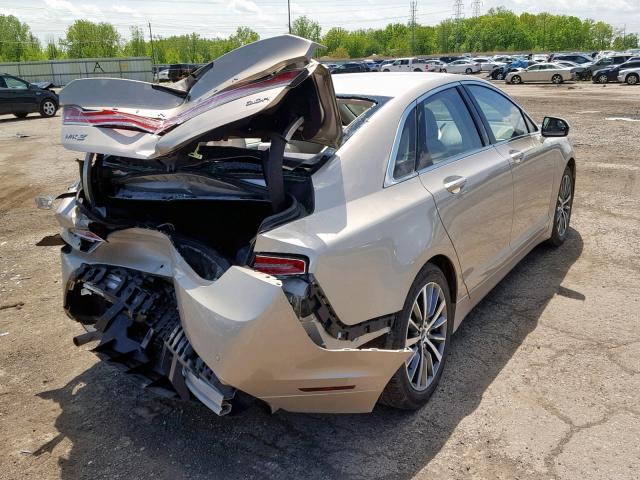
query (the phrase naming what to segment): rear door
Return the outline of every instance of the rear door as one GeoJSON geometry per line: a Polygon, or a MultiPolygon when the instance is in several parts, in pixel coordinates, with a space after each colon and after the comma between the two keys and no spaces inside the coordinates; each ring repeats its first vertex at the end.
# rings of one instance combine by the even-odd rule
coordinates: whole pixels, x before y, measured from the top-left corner
{"type": "Polygon", "coordinates": [[[6,86],[6,84],[3,76],[0,76],[0,114],[10,113],[9,106],[10,95],[6,86]]]}
{"type": "Polygon", "coordinates": [[[525,244],[547,226],[550,219],[549,215],[555,166],[559,160],[559,153],[557,149],[551,149],[544,145],[543,139],[534,124],[518,106],[500,92],[490,87],[477,84],[468,84],[464,86],[475,101],[488,133],[498,152],[511,163],[513,175],[514,197],[514,212],[510,240],[511,247],[516,250],[525,244]]]}
{"type": "Polygon", "coordinates": [[[474,119],[463,96],[464,92],[459,85],[433,91],[417,102],[418,145],[417,167],[422,184],[433,195],[442,221],[451,239],[458,256],[466,286],[473,298],[473,291],[489,278],[511,255],[509,243],[513,211],[513,189],[510,163],[490,145],[486,133],[478,119],[474,119]]]}

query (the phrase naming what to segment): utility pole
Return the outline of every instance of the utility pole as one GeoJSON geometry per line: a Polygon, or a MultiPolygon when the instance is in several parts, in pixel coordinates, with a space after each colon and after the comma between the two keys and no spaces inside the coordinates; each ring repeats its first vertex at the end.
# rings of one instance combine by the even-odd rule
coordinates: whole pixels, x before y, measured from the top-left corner
{"type": "Polygon", "coordinates": [[[287,0],[288,8],[288,31],[290,35],[291,33],[291,15],[290,0],[287,0]]]}
{"type": "Polygon", "coordinates": [[[411,50],[412,55],[415,55],[415,36],[416,22],[417,0],[412,0],[410,3],[410,26],[412,35],[411,50]]]}
{"type": "Polygon", "coordinates": [[[152,58],[152,65],[155,64],[155,54],[154,50],[153,37],[152,35],[151,24],[149,20],[148,24],[150,37],[150,41],[152,58]]]}
{"type": "Polygon", "coordinates": [[[453,9],[453,13],[455,25],[455,35],[456,41],[455,50],[458,51],[460,38],[460,27],[461,21],[464,16],[464,7],[463,0],[454,0],[453,9]]]}
{"type": "Polygon", "coordinates": [[[475,18],[480,16],[481,14],[482,0],[472,0],[471,6],[472,8],[472,16],[475,18]]]}

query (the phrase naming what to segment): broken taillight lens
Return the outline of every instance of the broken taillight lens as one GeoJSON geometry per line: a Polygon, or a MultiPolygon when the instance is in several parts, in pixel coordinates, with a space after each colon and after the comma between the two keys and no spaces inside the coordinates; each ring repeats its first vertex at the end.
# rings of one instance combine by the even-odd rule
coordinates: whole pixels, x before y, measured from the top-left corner
{"type": "Polygon", "coordinates": [[[307,261],[299,257],[276,256],[257,254],[254,261],[253,266],[254,269],[267,274],[275,276],[292,275],[297,275],[306,273],[307,269],[307,261]]]}

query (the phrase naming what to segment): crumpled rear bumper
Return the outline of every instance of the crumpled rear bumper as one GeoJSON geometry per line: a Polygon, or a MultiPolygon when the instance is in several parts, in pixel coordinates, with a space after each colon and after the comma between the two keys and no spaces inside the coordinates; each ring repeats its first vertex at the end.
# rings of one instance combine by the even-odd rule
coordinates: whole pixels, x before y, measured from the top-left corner
{"type": "MultiPolygon", "coordinates": [[[[73,248],[62,254],[63,286],[72,277],[72,273],[85,264],[103,264],[120,266],[173,280],[182,327],[193,349],[223,383],[266,401],[274,411],[280,408],[291,411],[350,413],[371,411],[389,379],[408,357],[410,350],[349,349],[329,350],[316,345],[308,336],[287,300],[278,279],[244,267],[232,266],[215,282],[204,280],[194,272],[173,247],[168,237],[158,231],[142,229],[128,229],[112,233],[107,241],[88,253],[73,248]]],[[[65,230],[63,236],[70,240],[70,234],[65,230]]]]}

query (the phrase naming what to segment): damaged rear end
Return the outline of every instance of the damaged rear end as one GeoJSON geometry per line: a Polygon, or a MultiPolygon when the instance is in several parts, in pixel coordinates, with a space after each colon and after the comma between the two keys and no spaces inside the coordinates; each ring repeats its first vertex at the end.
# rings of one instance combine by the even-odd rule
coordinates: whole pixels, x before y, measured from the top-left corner
{"type": "Polygon", "coordinates": [[[341,145],[343,124],[328,70],[310,58],[317,44],[292,36],[282,36],[248,45],[226,55],[170,88],[119,79],[75,80],[60,93],[64,112],[62,139],[66,148],[86,153],[79,166],[81,180],[78,189],[64,196],[56,214],[65,240],[62,257],[65,311],[88,330],[74,339],[77,345],[96,340],[95,351],[144,379],[147,387],[184,398],[196,397],[219,415],[229,412],[237,389],[267,402],[273,410],[340,412],[370,412],[388,380],[411,351],[362,348],[388,331],[393,318],[381,318],[349,330],[337,319],[310,270],[310,259],[304,255],[253,251],[258,235],[314,213],[313,175],[341,145]]]}

